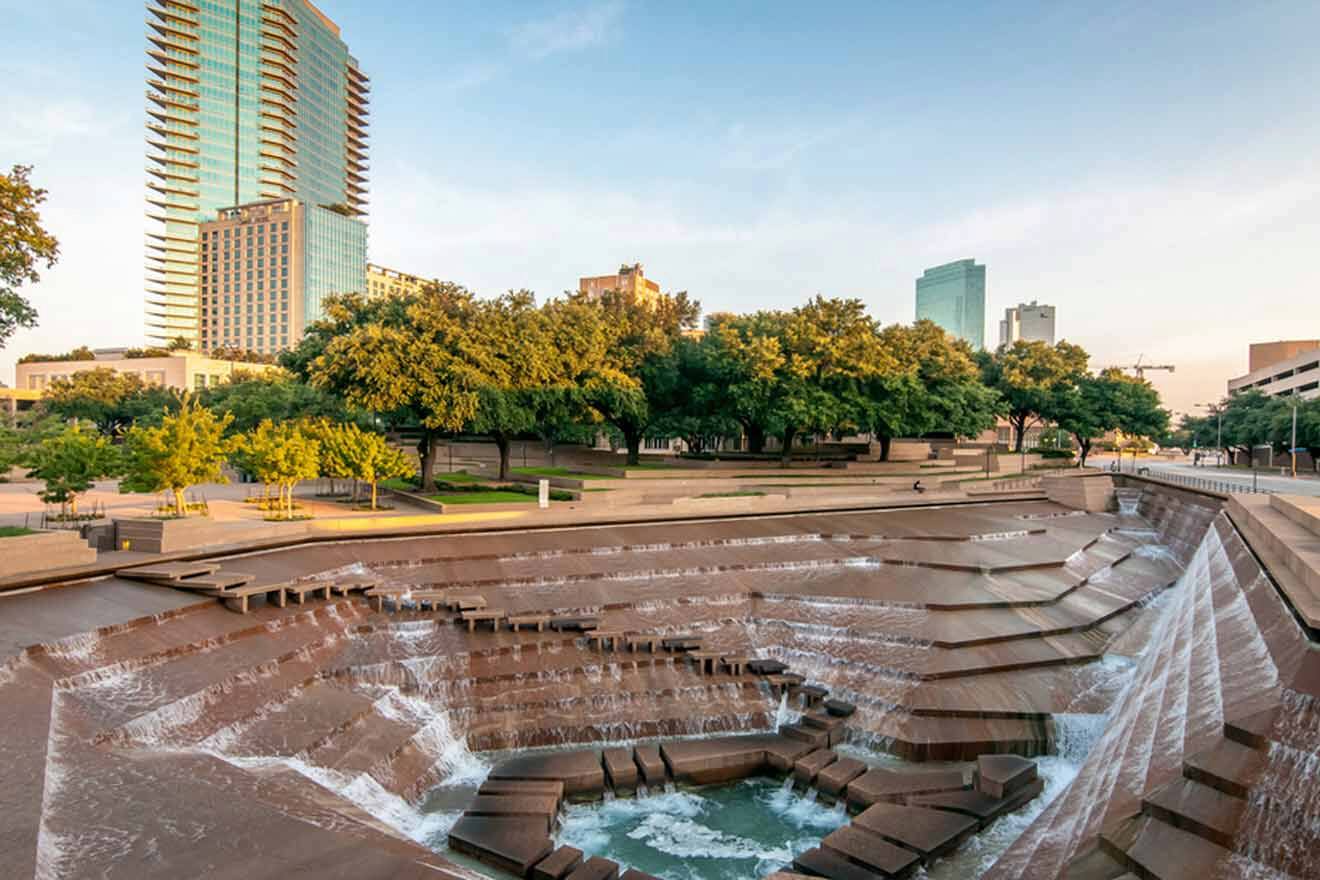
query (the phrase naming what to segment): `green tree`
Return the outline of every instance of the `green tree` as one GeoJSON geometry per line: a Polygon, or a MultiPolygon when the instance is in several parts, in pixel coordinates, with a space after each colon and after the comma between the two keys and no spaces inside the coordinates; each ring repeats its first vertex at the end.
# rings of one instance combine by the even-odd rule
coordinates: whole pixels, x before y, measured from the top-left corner
{"type": "Polygon", "coordinates": [[[27,476],[44,481],[44,490],[38,493],[42,501],[67,507],[73,517],[78,517],[78,496],[92,488],[96,480],[115,476],[121,468],[121,460],[118,451],[107,438],[83,430],[76,425],[67,427],[59,434],[44,440],[33,448],[27,460],[31,468],[27,476]]]}
{"type": "Polygon", "coordinates": [[[605,342],[600,361],[586,369],[581,377],[582,399],[602,421],[613,427],[623,437],[629,465],[639,464],[641,442],[657,419],[664,414],[669,403],[665,393],[673,370],[672,352],[682,333],[695,327],[701,310],[698,302],[689,299],[686,293],[660,294],[642,300],[622,291],[607,291],[597,296],[580,293],[569,294],[569,305],[591,329],[586,332],[600,334],[605,342]]]}
{"type": "Polygon", "coordinates": [[[1282,405],[1280,399],[1269,397],[1256,388],[1233,394],[1218,406],[1222,413],[1222,440],[1227,459],[1231,462],[1242,460],[1250,464],[1257,448],[1273,444],[1276,438],[1274,423],[1282,405]]]}
{"type": "Polygon", "coordinates": [[[1079,449],[1079,467],[1084,467],[1095,439],[1113,429],[1134,437],[1150,438],[1163,434],[1168,428],[1170,414],[1160,406],[1159,395],[1148,381],[1127,376],[1117,369],[1108,369],[1098,375],[1084,374],[1068,387],[1057,388],[1045,408],[1045,416],[1072,435],[1079,449]]]}
{"type": "Polygon", "coordinates": [[[0,175],[0,349],[4,346],[19,327],[32,327],[36,325],[37,313],[17,289],[24,283],[35,283],[40,280],[39,265],[52,268],[59,257],[58,241],[43,228],[39,208],[46,199],[46,190],[33,186],[30,181],[31,166],[14,165],[8,175],[0,175]]]}
{"type": "Polygon", "coordinates": [[[1086,372],[1089,355],[1080,347],[1062,340],[1052,347],[1041,341],[1019,341],[994,353],[980,356],[984,383],[999,393],[1002,399],[1002,410],[1014,429],[1014,452],[1022,451],[1027,430],[1037,423],[1057,392],[1070,386],[1086,372]]]}
{"type": "Polygon", "coordinates": [[[135,425],[126,435],[124,445],[125,478],[121,483],[121,492],[150,492],[171,491],[177,516],[187,516],[185,491],[195,485],[211,482],[222,483],[227,481],[222,469],[232,445],[224,436],[232,416],[218,416],[191,399],[185,401],[177,413],[164,413],[158,426],[135,425]]]}
{"type": "Polygon", "coordinates": [[[382,416],[390,426],[418,428],[421,436],[418,445],[423,489],[434,490],[434,463],[436,442],[440,433],[459,431],[476,417],[483,379],[480,345],[475,345],[465,319],[473,312],[472,295],[458,284],[440,283],[406,295],[371,299],[355,294],[328,298],[324,304],[326,318],[314,324],[298,350],[281,361],[290,368],[304,371],[316,387],[335,393],[352,406],[382,416]]]}
{"type": "Polygon", "coordinates": [[[74,373],[67,377],[57,377],[50,382],[41,403],[45,410],[66,419],[78,419],[93,422],[104,436],[115,437],[135,423],[158,424],[163,411],[178,411],[182,398],[178,392],[161,385],[146,385],[137,374],[119,372],[103,367],[74,373]]]}
{"type": "Polygon", "coordinates": [[[277,490],[277,510],[281,517],[292,517],[294,508],[293,497],[297,484],[303,480],[316,478],[320,474],[321,458],[320,442],[314,436],[315,430],[305,430],[302,424],[295,422],[276,423],[266,419],[254,429],[236,438],[231,447],[236,462],[267,486],[274,486],[277,490]]]}
{"type": "Polygon", "coordinates": [[[937,433],[951,434],[956,437],[974,436],[994,425],[999,400],[997,394],[982,383],[978,367],[969,345],[964,341],[955,339],[931,321],[923,320],[910,325],[891,325],[880,332],[880,342],[887,355],[887,369],[877,372],[870,383],[863,423],[881,442],[881,460],[888,460],[893,437],[917,437],[937,433]]]}
{"type": "Polygon", "coordinates": [[[339,423],[350,418],[342,402],[332,394],[286,374],[276,373],[259,374],[241,370],[232,374],[229,380],[199,392],[200,403],[213,411],[232,415],[231,432],[240,433],[250,431],[266,420],[281,422],[302,418],[313,419],[325,418],[339,423]]]}
{"type": "Polygon", "coordinates": [[[414,470],[410,458],[389,444],[385,437],[379,434],[362,430],[353,424],[329,426],[321,441],[323,449],[329,444],[332,466],[343,476],[370,485],[370,504],[372,511],[378,508],[378,485],[380,481],[410,475],[414,470]]]}

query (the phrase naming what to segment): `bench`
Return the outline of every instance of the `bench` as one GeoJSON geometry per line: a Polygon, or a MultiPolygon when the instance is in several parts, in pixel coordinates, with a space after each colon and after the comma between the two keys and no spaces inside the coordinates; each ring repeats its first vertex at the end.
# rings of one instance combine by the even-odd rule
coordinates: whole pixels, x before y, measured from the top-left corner
{"type": "Polygon", "coordinates": [[[588,634],[588,643],[590,647],[598,647],[602,651],[619,649],[622,645],[622,641],[625,635],[622,631],[615,631],[597,630],[588,634]]]}
{"type": "Polygon", "coordinates": [[[470,610],[461,612],[461,620],[466,622],[470,633],[475,632],[475,627],[478,622],[491,622],[493,631],[498,632],[506,613],[502,610],[497,609],[493,610],[470,610]]]}
{"type": "Polygon", "coordinates": [[[695,650],[687,653],[686,656],[694,661],[698,671],[704,674],[709,670],[709,674],[715,674],[717,671],[717,667],[722,655],[719,651],[703,650],[695,650]]]}
{"type": "Polygon", "coordinates": [[[536,631],[543,632],[550,620],[550,615],[526,614],[521,615],[511,615],[506,618],[511,630],[515,632],[519,631],[522,626],[535,627],[536,631]]]}
{"type": "Polygon", "coordinates": [[[735,676],[741,676],[747,664],[752,659],[744,656],[737,656],[725,655],[721,657],[720,662],[729,669],[730,673],[735,676]]]}
{"type": "Polygon", "coordinates": [[[642,646],[646,646],[651,653],[655,653],[661,640],[660,636],[654,634],[634,633],[628,633],[624,635],[624,643],[630,651],[637,652],[642,646]]]}
{"type": "Polygon", "coordinates": [[[444,597],[444,604],[452,610],[461,612],[466,611],[481,610],[487,607],[487,601],[482,595],[468,594],[466,595],[450,595],[444,597]]]}
{"type": "Polygon", "coordinates": [[[674,652],[682,652],[696,650],[700,648],[703,641],[702,637],[689,635],[683,635],[679,636],[667,637],[661,639],[661,646],[667,650],[674,652]]]}
{"type": "Polygon", "coordinates": [[[281,592],[280,607],[285,607],[287,594],[291,594],[297,597],[298,605],[305,604],[305,594],[322,591],[326,600],[331,599],[331,585],[327,583],[314,581],[286,583],[281,592]]]}
{"type": "Polygon", "coordinates": [[[388,598],[392,599],[397,606],[403,597],[410,594],[410,588],[399,586],[377,586],[367,590],[367,596],[375,601],[375,607],[378,612],[383,612],[384,600],[388,598]]]}
{"type": "Polygon", "coordinates": [[[249,610],[249,600],[250,596],[268,594],[273,592],[277,594],[280,607],[284,607],[284,594],[287,584],[283,583],[275,584],[247,584],[231,588],[205,591],[207,595],[218,598],[225,602],[227,607],[231,607],[229,600],[235,600],[238,613],[247,614],[249,610]]]}
{"type": "Polygon", "coordinates": [[[599,625],[599,618],[592,616],[555,616],[549,622],[550,628],[557,631],[570,631],[586,632],[597,629],[599,625]]]}

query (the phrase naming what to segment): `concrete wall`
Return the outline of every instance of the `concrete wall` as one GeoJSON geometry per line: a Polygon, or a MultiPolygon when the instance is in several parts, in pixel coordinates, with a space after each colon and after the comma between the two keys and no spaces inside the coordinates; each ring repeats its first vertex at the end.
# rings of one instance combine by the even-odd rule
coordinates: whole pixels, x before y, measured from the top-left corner
{"type": "Polygon", "coordinates": [[[1102,512],[1111,509],[1114,492],[1113,478],[1106,474],[1075,474],[1042,476],[1041,485],[1048,500],[1076,509],[1094,512],[1102,512]]]}
{"type": "Polygon", "coordinates": [[[4,538],[0,538],[0,578],[65,568],[94,563],[98,556],[77,531],[61,531],[38,532],[32,535],[4,538]]]}

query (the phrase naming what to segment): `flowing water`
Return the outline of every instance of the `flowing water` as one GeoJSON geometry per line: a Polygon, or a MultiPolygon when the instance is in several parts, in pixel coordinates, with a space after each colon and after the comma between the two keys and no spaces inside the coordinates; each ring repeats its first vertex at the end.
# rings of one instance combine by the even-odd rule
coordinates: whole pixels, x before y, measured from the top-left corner
{"type": "Polygon", "coordinates": [[[563,815],[556,843],[575,846],[589,855],[599,855],[667,880],[744,880],[761,877],[790,864],[795,855],[818,844],[823,837],[848,821],[842,809],[816,801],[813,793],[794,792],[791,783],[760,777],[725,785],[680,790],[648,796],[569,806],[563,815]]]}

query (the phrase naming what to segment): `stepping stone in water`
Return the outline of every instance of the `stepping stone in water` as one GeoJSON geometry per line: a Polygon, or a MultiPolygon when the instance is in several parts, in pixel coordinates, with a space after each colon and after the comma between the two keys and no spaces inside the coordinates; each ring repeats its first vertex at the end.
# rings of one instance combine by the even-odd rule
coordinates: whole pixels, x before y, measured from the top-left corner
{"type": "Polygon", "coordinates": [[[618,864],[610,860],[599,857],[592,857],[574,870],[567,876],[567,880],[618,880],[619,872],[618,864]]]}
{"type": "Polygon", "coordinates": [[[984,793],[996,799],[1006,798],[1025,787],[1037,778],[1037,766],[1035,762],[1012,754],[980,755],[977,760],[977,788],[984,793]]]}
{"type": "Polygon", "coordinates": [[[451,829],[448,840],[450,848],[473,857],[487,865],[523,877],[552,851],[553,845],[540,820],[532,818],[488,817],[464,815],[451,829]]]}
{"type": "Polygon", "coordinates": [[[903,847],[918,852],[925,861],[950,853],[978,828],[978,822],[970,817],[945,811],[879,802],[852,819],[854,825],[903,847]]]}
{"type": "Polygon", "coordinates": [[[571,846],[561,846],[540,862],[532,869],[531,880],[561,880],[578,867],[583,862],[583,852],[571,846]]]}

